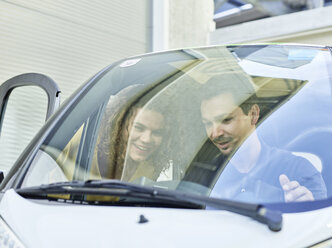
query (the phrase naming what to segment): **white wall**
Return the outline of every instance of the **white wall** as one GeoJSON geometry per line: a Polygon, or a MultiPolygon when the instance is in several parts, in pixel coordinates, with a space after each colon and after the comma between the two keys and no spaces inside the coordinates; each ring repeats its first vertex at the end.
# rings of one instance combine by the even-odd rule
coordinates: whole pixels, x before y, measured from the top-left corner
{"type": "Polygon", "coordinates": [[[215,29],[215,24],[213,21],[214,5],[213,0],[162,0],[164,1],[155,0],[153,1],[154,7],[154,24],[153,28],[154,40],[154,51],[187,47],[205,46],[209,44],[209,33],[215,29]]]}
{"type": "Polygon", "coordinates": [[[124,57],[146,52],[148,48],[149,8],[149,1],[141,0],[114,0],[110,1],[100,0],[28,0],[9,0],[0,2],[0,51],[1,55],[0,66],[0,82],[20,73],[33,71],[47,74],[57,81],[63,92],[63,98],[67,98],[75,89],[94,73],[114,61],[124,57]]]}

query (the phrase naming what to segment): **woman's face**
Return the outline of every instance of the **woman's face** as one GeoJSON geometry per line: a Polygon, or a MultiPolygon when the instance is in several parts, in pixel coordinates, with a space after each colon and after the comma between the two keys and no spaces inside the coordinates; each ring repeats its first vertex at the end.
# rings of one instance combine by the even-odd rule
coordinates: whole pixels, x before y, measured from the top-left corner
{"type": "Polygon", "coordinates": [[[146,161],[159,147],[161,143],[163,138],[164,128],[164,119],[163,115],[157,112],[152,110],[148,110],[138,109],[138,112],[133,122],[129,127],[130,134],[128,150],[128,154],[131,159],[136,162],[146,161]]]}

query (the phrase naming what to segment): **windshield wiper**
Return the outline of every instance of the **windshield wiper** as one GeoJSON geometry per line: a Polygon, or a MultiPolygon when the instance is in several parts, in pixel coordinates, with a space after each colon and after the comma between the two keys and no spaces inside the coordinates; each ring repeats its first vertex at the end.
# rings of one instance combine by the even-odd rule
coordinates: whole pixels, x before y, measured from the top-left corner
{"type": "Polygon", "coordinates": [[[98,195],[127,196],[131,196],[140,194],[147,197],[155,194],[155,190],[152,188],[142,186],[117,180],[89,180],[85,181],[74,181],[62,182],[47,184],[43,184],[39,186],[35,186],[16,189],[16,192],[23,196],[27,197],[48,198],[49,195],[66,194],[78,195],[80,194],[89,195],[87,194],[98,195]]]}
{"type": "Polygon", "coordinates": [[[282,223],[282,216],[281,212],[269,209],[261,204],[255,204],[239,202],[228,200],[208,197],[200,195],[190,194],[182,192],[154,187],[148,187],[117,180],[89,180],[87,181],[75,181],[56,183],[24,188],[16,189],[16,192],[25,197],[43,197],[47,198],[49,194],[81,194],[102,195],[123,196],[148,199],[151,199],[184,203],[189,203],[199,205],[208,206],[220,210],[225,210],[247,216],[267,225],[271,231],[281,231],[282,223]]]}
{"type": "MultiPolygon", "coordinates": [[[[37,199],[44,199],[64,201],[68,202],[83,203],[106,204],[111,200],[105,199],[95,200],[95,197],[87,200],[84,196],[89,195],[110,196],[121,197],[121,200],[114,198],[113,205],[135,204],[135,201],[125,201],[130,198],[151,200],[148,202],[144,202],[151,205],[154,203],[163,204],[163,206],[173,207],[202,208],[202,206],[188,201],[180,201],[169,194],[158,194],[157,189],[150,187],[142,186],[137,184],[125,182],[117,180],[88,180],[86,181],[75,181],[61,182],[17,189],[15,191],[22,196],[37,199]],[[66,198],[62,195],[71,195],[71,198],[66,198]],[[59,199],[56,198],[57,195],[60,195],[59,199]]],[[[142,204],[145,203],[141,201],[138,203],[142,204]]]]}
{"type": "Polygon", "coordinates": [[[211,207],[215,209],[224,210],[250,217],[268,226],[270,230],[275,231],[280,231],[282,227],[282,213],[279,211],[269,209],[261,204],[256,204],[240,202],[224,199],[213,198],[209,197],[184,194],[182,197],[186,200],[188,200],[197,204],[203,204],[211,207]]]}

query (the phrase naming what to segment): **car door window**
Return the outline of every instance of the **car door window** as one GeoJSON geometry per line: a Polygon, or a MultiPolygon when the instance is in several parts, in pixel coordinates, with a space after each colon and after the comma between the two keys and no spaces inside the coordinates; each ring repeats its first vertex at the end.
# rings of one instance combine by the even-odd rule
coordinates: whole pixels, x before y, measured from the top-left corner
{"type": "Polygon", "coordinates": [[[36,134],[44,123],[47,109],[47,96],[43,90],[36,86],[27,86],[23,87],[15,88],[12,92],[9,97],[5,114],[3,121],[0,143],[0,170],[6,173],[11,167],[29,142],[36,134]]]}
{"type": "Polygon", "coordinates": [[[25,73],[11,78],[4,82],[0,87],[0,132],[1,136],[0,143],[0,171],[2,175],[7,173],[28,143],[41,127],[46,120],[50,117],[59,106],[60,102],[60,90],[56,83],[49,77],[45,75],[37,73],[25,73]]]}

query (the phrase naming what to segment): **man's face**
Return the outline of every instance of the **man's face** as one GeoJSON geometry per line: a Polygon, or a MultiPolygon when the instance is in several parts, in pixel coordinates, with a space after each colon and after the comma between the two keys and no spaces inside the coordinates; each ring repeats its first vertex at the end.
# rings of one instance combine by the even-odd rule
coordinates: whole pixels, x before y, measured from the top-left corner
{"type": "Polygon", "coordinates": [[[227,155],[231,154],[246,138],[255,128],[256,120],[253,121],[253,116],[251,110],[249,111],[248,115],[245,115],[240,107],[235,104],[233,97],[231,93],[224,93],[202,101],[201,106],[201,114],[203,123],[205,126],[206,132],[209,138],[218,148],[222,154],[227,155]]]}

